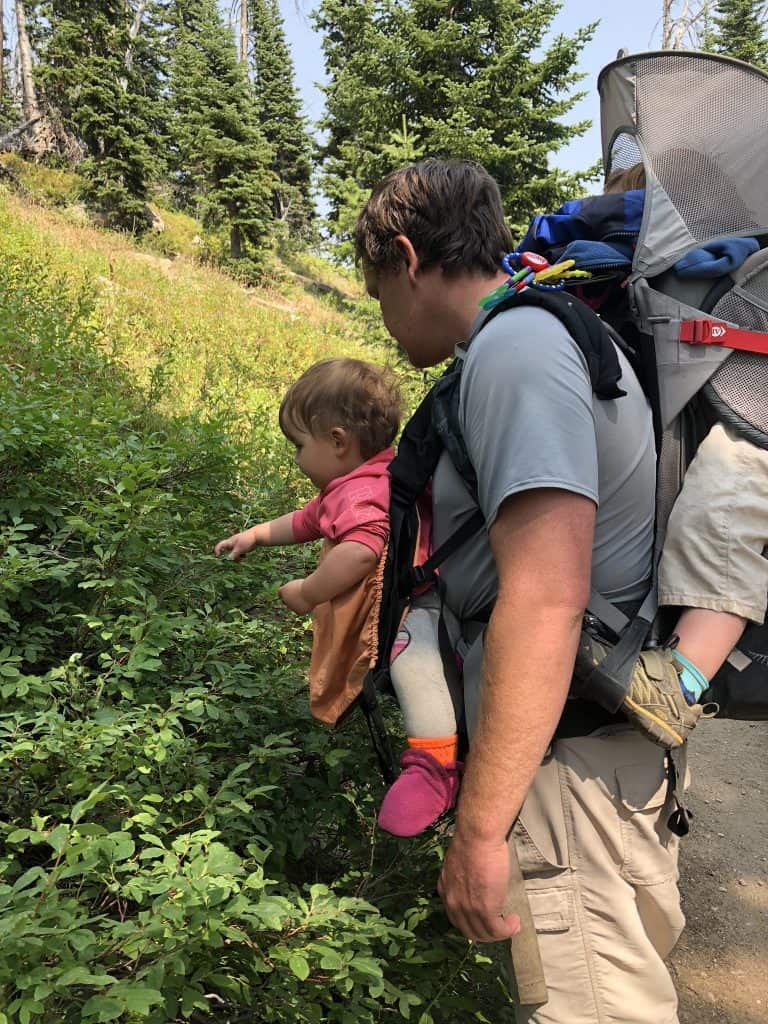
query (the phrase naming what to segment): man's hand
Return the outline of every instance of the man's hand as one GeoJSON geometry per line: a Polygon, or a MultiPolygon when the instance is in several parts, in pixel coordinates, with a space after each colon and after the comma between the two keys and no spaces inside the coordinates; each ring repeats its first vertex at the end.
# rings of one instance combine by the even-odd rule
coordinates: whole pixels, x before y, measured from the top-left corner
{"type": "Polygon", "coordinates": [[[501,941],[520,932],[520,920],[514,913],[504,915],[509,876],[509,852],[505,841],[491,842],[464,838],[458,831],[447,853],[438,884],[438,890],[452,924],[461,931],[466,938],[482,942],[501,941]]]}
{"type": "Polygon", "coordinates": [[[303,594],[303,586],[305,581],[302,578],[297,580],[292,580],[280,587],[278,593],[280,598],[289,609],[299,615],[307,615],[312,609],[312,605],[309,604],[303,594]]]}

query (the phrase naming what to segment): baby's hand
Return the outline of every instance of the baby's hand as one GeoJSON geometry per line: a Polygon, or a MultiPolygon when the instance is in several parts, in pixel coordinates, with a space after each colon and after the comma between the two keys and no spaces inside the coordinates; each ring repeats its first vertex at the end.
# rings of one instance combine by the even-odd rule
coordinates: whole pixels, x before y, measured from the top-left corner
{"type": "Polygon", "coordinates": [[[254,546],[253,540],[250,531],[243,531],[218,542],[214,548],[214,554],[217,558],[224,554],[228,554],[230,559],[237,561],[241,560],[251,551],[254,546]]]}
{"type": "Polygon", "coordinates": [[[303,580],[292,580],[280,587],[278,593],[280,598],[287,607],[298,615],[306,615],[311,611],[311,607],[302,595],[302,588],[303,580]]]}

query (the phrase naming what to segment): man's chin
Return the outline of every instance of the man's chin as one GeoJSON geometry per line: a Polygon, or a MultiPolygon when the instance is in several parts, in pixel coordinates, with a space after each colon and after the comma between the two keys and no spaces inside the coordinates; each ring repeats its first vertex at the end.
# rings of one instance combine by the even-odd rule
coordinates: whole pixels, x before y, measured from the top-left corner
{"type": "Polygon", "coordinates": [[[437,355],[433,353],[421,351],[414,352],[407,349],[401,345],[400,347],[404,352],[410,364],[417,369],[426,369],[436,365],[443,361],[443,357],[437,355]]]}

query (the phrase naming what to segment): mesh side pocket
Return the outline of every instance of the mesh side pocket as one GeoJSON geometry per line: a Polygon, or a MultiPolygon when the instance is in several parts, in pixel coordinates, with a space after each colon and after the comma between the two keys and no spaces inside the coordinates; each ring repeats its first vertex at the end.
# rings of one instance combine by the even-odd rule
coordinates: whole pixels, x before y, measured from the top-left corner
{"type": "MultiPolygon", "coordinates": [[[[713,395],[735,413],[737,417],[768,436],[768,356],[736,350],[719,368],[708,383],[704,393],[711,399],[713,395]]],[[[713,317],[734,323],[747,330],[768,332],[768,267],[765,267],[728,292],[713,308],[713,317]]]]}

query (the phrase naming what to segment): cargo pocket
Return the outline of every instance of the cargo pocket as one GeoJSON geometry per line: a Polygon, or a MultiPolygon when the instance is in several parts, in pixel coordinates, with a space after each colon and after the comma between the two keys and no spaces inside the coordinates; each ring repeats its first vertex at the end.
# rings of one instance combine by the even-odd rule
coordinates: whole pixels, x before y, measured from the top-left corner
{"type": "Polygon", "coordinates": [[[620,766],[616,770],[616,779],[621,808],[621,832],[623,848],[622,876],[632,883],[643,885],[651,885],[676,879],[678,839],[667,827],[667,821],[674,806],[663,761],[620,766]]]}
{"type": "Polygon", "coordinates": [[[569,870],[569,845],[564,811],[559,762],[550,754],[544,760],[537,773],[512,832],[517,849],[521,869],[525,877],[551,877],[555,874],[569,870]]]}
{"type": "Polygon", "coordinates": [[[532,915],[537,933],[541,934],[565,932],[572,927],[574,920],[574,894],[571,889],[563,887],[552,887],[554,888],[529,889],[527,893],[532,915]]]}

